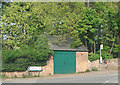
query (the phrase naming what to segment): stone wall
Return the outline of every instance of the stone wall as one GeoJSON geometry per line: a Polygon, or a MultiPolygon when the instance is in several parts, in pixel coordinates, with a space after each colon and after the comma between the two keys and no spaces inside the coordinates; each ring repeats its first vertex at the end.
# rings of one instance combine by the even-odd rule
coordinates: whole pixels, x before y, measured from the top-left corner
{"type": "MultiPolygon", "coordinates": [[[[115,59],[111,59],[107,60],[108,68],[107,69],[112,69],[110,70],[114,69],[118,69],[118,58],[113,58],[115,59]]],[[[92,70],[92,68],[97,67],[98,69],[99,71],[100,69],[100,65],[99,60],[94,61],[90,62],[88,59],[88,69],[92,70]]],[[[105,66],[104,59],[103,62],[101,66],[103,71],[104,70],[106,69],[105,66]]]]}
{"type": "Polygon", "coordinates": [[[32,76],[38,76],[39,75],[44,76],[49,75],[53,75],[53,57],[52,55],[48,61],[47,60],[47,65],[46,66],[42,66],[42,71],[40,72],[28,72],[28,70],[24,72],[2,72],[2,74],[6,75],[8,77],[14,77],[17,76],[18,77],[29,76],[27,75],[32,76]]]}
{"type": "Polygon", "coordinates": [[[54,71],[53,73],[54,69],[53,66],[54,68],[53,61],[53,56],[51,56],[49,60],[48,62],[47,60],[47,65],[42,67],[43,71],[39,74],[44,75],[53,75],[54,71]]]}
{"type": "Polygon", "coordinates": [[[76,72],[82,72],[86,71],[86,70],[88,67],[88,52],[76,52],[76,72]]]}

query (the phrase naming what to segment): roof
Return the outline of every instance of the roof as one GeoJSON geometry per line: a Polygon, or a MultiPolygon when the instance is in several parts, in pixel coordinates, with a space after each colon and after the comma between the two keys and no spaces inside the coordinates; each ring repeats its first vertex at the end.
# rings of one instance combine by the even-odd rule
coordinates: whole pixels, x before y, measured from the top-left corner
{"type": "Polygon", "coordinates": [[[48,42],[51,49],[61,51],[77,51],[84,52],[88,52],[88,49],[83,45],[81,45],[76,48],[71,48],[70,43],[71,45],[71,42],[75,41],[69,38],[71,37],[58,36],[54,35],[55,36],[48,36],[48,42]]]}

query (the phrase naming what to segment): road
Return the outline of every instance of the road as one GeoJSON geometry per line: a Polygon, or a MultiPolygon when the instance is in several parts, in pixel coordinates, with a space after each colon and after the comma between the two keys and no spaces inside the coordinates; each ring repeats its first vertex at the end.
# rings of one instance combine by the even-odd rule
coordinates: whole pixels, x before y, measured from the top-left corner
{"type": "Polygon", "coordinates": [[[8,83],[118,83],[118,75],[117,71],[111,71],[107,72],[108,71],[104,72],[90,72],[86,73],[74,74],[57,75],[46,77],[33,78],[19,79],[8,79],[3,82],[8,83]]]}
{"type": "Polygon", "coordinates": [[[118,79],[117,74],[109,74],[107,75],[103,75],[89,76],[76,77],[64,78],[60,78],[46,79],[39,79],[35,81],[38,83],[118,83],[118,79]]]}

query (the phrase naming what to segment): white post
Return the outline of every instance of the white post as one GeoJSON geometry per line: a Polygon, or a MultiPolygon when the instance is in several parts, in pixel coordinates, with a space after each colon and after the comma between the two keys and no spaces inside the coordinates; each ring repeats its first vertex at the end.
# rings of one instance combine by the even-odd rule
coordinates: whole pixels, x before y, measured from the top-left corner
{"type": "Polygon", "coordinates": [[[101,43],[100,48],[100,70],[102,70],[102,59],[101,52],[102,54],[101,49],[103,49],[103,45],[101,43]]]}

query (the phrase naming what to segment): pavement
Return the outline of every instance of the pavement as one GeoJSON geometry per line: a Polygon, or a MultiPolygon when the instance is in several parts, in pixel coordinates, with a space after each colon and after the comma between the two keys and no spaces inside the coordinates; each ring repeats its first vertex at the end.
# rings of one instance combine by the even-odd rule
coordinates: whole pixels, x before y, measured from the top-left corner
{"type": "Polygon", "coordinates": [[[10,79],[6,79],[2,81],[5,83],[104,83],[102,84],[111,83],[118,83],[118,70],[105,70],[101,71],[95,71],[83,73],[75,74],[57,74],[52,76],[44,77],[28,78],[22,78],[10,79]]]}

